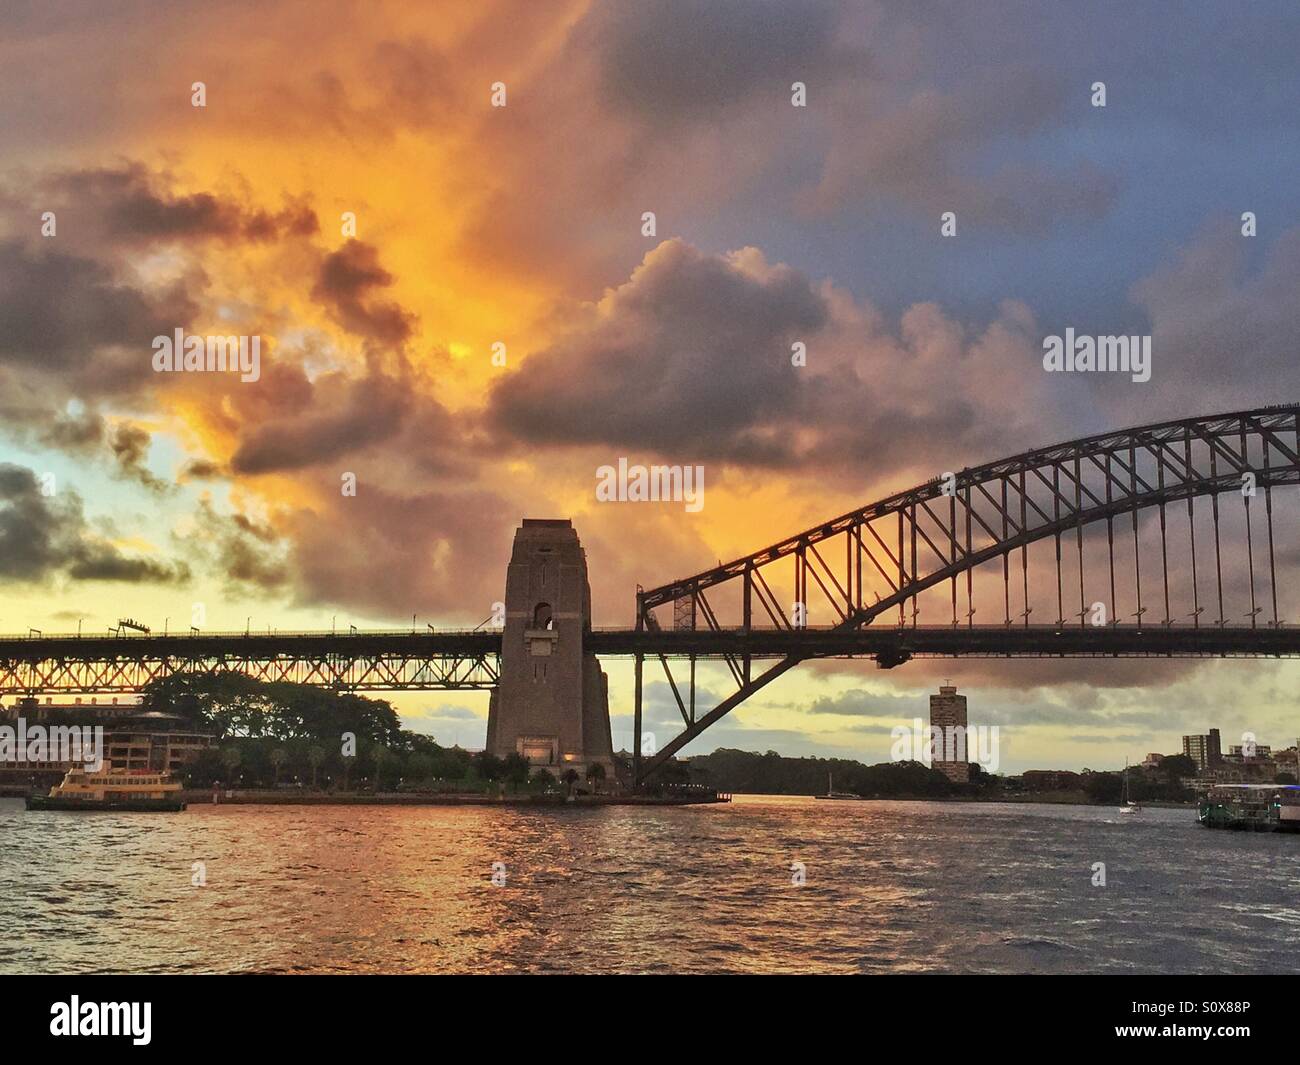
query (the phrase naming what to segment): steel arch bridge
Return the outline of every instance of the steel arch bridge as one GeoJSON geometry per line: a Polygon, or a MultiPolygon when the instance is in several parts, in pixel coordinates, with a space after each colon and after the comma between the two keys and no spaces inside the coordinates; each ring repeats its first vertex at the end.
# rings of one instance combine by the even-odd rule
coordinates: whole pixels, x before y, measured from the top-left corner
{"type": "Polygon", "coordinates": [[[725,646],[727,633],[769,628],[789,635],[787,653],[758,673],[743,642],[724,657],[736,690],[703,714],[696,714],[693,656],[688,709],[663,653],[660,657],[686,728],[641,764],[642,656],[636,658],[634,773],[639,781],[741,702],[807,658],[835,655],[834,640],[822,637],[822,652],[807,630],[811,614],[829,618],[830,632],[892,667],[917,653],[1078,655],[1295,654],[1299,642],[1280,615],[1277,526],[1293,531],[1300,516],[1295,499],[1275,518],[1275,489],[1300,483],[1300,405],[1290,404],[1172,421],[1078,439],[954,472],[865,506],[721,566],[637,594],[637,631],[663,631],[656,611],[671,604],[673,636],[697,632],[725,646]],[[945,616],[946,637],[917,623],[924,606],[945,616]],[[997,624],[976,626],[977,600],[993,606],[997,624]],[[788,605],[774,588],[792,588],[788,605]],[[1030,624],[1046,610],[1048,626],[1030,624]]]}
{"type": "MultiPolygon", "coordinates": [[[[1278,491],[1300,483],[1300,403],[1166,422],[1074,440],[941,476],[818,525],[744,557],[657,588],[636,590],[635,628],[587,630],[583,647],[596,655],[634,658],[634,775],[638,782],[744,700],[806,659],[869,656],[886,669],[916,657],[1300,657],[1300,631],[1283,620],[1300,617],[1300,582],[1278,579],[1300,566],[1300,493],[1278,491]],[[643,671],[647,657],[661,662],[684,730],[647,759],[641,758],[643,671]],[[710,708],[697,708],[696,664],[702,659],[725,664],[735,689],[710,708]],[[689,660],[689,679],[679,686],[668,661],[689,660]]],[[[153,679],[187,671],[228,671],[357,691],[493,689],[500,678],[501,631],[127,634],[0,636],[0,695],[58,692],[135,692],[153,679]]]]}

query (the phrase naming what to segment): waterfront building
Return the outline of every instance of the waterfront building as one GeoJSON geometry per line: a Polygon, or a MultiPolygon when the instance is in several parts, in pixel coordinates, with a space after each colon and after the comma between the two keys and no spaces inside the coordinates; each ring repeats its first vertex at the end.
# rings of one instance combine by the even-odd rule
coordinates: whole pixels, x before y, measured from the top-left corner
{"type": "MultiPolygon", "coordinates": [[[[21,716],[30,726],[72,725],[104,728],[102,758],[117,769],[135,772],[147,771],[177,773],[215,741],[214,735],[194,728],[186,718],[177,715],[143,709],[140,700],[130,697],[101,702],[80,700],[56,703],[47,697],[43,702],[28,696],[0,710],[0,722],[14,727],[21,716]]],[[[0,785],[21,786],[61,776],[71,767],[71,762],[55,760],[27,761],[24,751],[18,751],[19,759],[0,762],[0,785]]]]}

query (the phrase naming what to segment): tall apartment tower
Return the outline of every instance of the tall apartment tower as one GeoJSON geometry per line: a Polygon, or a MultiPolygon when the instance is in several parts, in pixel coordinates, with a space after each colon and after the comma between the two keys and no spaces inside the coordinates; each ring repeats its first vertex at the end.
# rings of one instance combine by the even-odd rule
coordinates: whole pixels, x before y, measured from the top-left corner
{"type": "Polygon", "coordinates": [[[502,758],[515,752],[526,757],[537,771],[544,768],[557,777],[572,768],[584,779],[590,764],[601,763],[610,782],[614,778],[607,681],[595,655],[584,651],[584,636],[590,629],[590,594],[585,553],[569,520],[524,519],[515,537],[507,575],[500,681],[490,700],[486,750],[502,758]]]}
{"type": "Polygon", "coordinates": [[[966,739],[967,721],[967,700],[965,696],[958,694],[955,686],[941,685],[938,693],[930,696],[929,712],[932,735],[931,764],[954,783],[968,783],[970,778],[966,739]]]}
{"type": "Polygon", "coordinates": [[[1183,753],[1193,760],[1199,770],[1207,770],[1217,768],[1222,764],[1222,753],[1220,731],[1213,727],[1206,735],[1183,735],[1183,753]]]}

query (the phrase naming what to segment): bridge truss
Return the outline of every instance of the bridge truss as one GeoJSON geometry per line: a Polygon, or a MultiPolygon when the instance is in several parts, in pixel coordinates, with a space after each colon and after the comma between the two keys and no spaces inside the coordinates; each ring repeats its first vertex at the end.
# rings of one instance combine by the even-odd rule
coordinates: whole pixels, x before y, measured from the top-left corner
{"type": "Polygon", "coordinates": [[[499,681],[500,632],[386,633],[207,634],[166,636],[52,637],[0,637],[0,694],[26,694],[42,692],[140,692],[148,682],[181,672],[239,672],[261,680],[303,683],[349,691],[454,690],[491,690],[499,681]]]}
{"type": "MultiPolygon", "coordinates": [[[[706,636],[768,629],[793,636],[817,616],[837,634],[893,629],[895,638],[878,640],[874,658],[885,668],[907,660],[923,630],[917,619],[938,614],[952,634],[947,645],[951,654],[1022,653],[1035,629],[1045,632],[1040,645],[1081,648],[1063,653],[1152,654],[1209,653],[1291,653],[1291,633],[1285,632],[1277,565],[1279,532],[1300,520],[1293,496],[1284,519],[1274,511],[1282,487],[1300,484],[1299,405],[1286,405],[1161,423],[1067,442],[943,476],[825,522],[747,556],[661,587],[637,591],[637,631],[664,632],[657,610],[671,606],[673,629],[706,636]],[[990,604],[996,624],[975,626],[976,613],[990,604]],[[775,589],[792,589],[786,601],[775,589]]],[[[695,655],[690,652],[689,702],[683,695],[664,653],[656,652],[683,716],[685,730],[646,761],[640,757],[644,654],[636,655],[634,773],[638,782],[736,706],[805,659],[824,655],[791,638],[787,653],[760,671],[744,647],[722,655],[735,686],[733,692],[702,714],[695,711],[695,655]]]]}

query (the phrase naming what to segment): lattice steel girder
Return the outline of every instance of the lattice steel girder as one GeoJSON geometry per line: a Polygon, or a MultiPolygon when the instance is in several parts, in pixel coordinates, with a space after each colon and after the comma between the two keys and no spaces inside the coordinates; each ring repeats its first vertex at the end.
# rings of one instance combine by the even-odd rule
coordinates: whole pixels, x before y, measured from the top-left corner
{"type": "Polygon", "coordinates": [[[243,673],[261,680],[306,683],[354,691],[445,690],[491,690],[499,680],[500,633],[493,632],[431,633],[241,635],[237,634],[185,636],[0,638],[0,696],[33,692],[138,693],[149,681],[181,672],[226,671],[243,673]]]}

